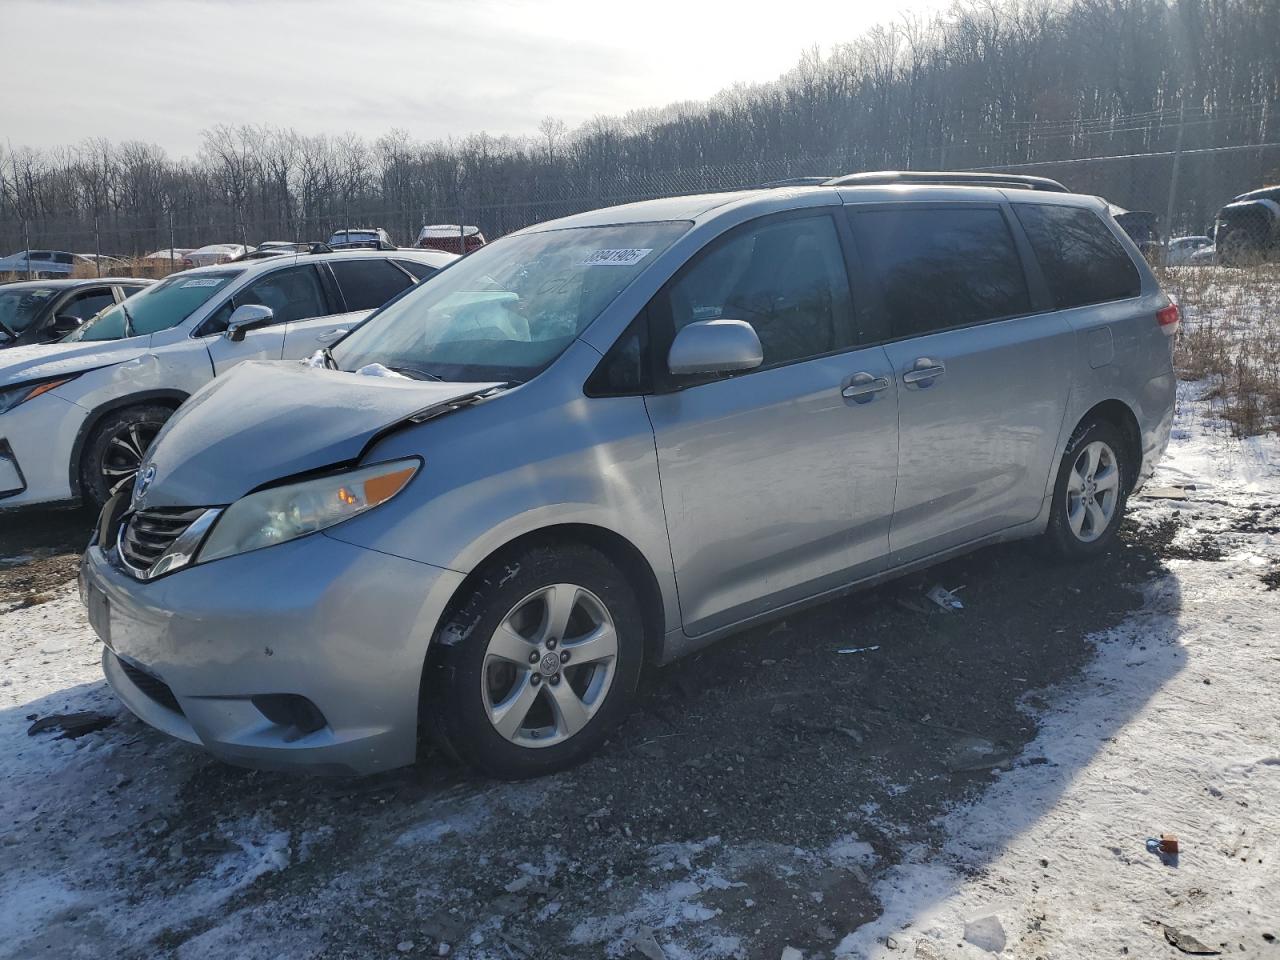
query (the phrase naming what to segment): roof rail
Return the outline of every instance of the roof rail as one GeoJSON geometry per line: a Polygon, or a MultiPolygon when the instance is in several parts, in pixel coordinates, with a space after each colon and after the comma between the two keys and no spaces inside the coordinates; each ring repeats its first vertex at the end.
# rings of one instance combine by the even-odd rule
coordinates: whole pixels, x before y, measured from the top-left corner
{"type": "Polygon", "coordinates": [[[987,186],[1066,193],[1070,191],[1060,182],[1044,177],[993,172],[949,171],[874,171],[846,175],[827,180],[824,185],[831,186],[909,185],[918,184],[987,186]]]}

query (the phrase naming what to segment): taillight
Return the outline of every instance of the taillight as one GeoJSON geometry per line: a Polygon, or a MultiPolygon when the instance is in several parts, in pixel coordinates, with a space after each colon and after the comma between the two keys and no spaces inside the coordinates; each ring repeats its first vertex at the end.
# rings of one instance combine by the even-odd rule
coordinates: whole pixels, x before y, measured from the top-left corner
{"type": "Polygon", "coordinates": [[[1161,330],[1167,335],[1173,335],[1177,330],[1180,320],[1180,308],[1176,303],[1170,302],[1167,306],[1156,312],[1156,320],[1161,330]]]}

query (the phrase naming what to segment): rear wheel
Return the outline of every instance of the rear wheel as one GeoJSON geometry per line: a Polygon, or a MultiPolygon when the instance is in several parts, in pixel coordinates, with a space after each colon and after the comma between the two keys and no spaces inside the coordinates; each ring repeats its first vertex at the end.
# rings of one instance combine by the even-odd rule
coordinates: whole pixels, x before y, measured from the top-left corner
{"type": "Polygon", "coordinates": [[[116,492],[132,483],[149,447],[174,410],[163,405],[139,405],[110,413],[96,426],[85,445],[81,468],[81,486],[86,497],[100,507],[116,492]]]}
{"type": "Polygon", "coordinates": [[[1046,537],[1053,551],[1068,559],[1092,557],[1106,550],[1117,533],[1127,501],[1129,469],[1127,445],[1121,432],[1109,421],[1097,421],[1077,429],[1071,439],[1062,460],[1055,486],[1052,510],[1046,537]]]}
{"type": "Polygon", "coordinates": [[[483,573],[436,640],[426,717],[454,754],[488,774],[505,779],[520,779],[553,772],[580,762],[600,746],[611,729],[624,717],[635,695],[643,659],[643,627],[635,595],[618,570],[599,552],[579,544],[530,548],[494,564],[483,573]]]}

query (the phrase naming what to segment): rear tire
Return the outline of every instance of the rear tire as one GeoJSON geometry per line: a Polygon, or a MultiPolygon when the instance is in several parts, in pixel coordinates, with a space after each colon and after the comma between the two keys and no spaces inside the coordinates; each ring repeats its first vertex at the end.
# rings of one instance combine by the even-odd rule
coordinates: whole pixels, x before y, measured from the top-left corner
{"type": "Polygon", "coordinates": [[[116,492],[132,483],[149,447],[164,424],[174,412],[169,406],[149,404],[124,408],[107,414],[94,428],[85,445],[80,468],[81,489],[85,498],[99,508],[116,492]]]}
{"type": "Polygon", "coordinates": [[[496,561],[483,570],[434,640],[424,692],[424,719],[448,752],[492,777],[514,780],[540,776],[576,765],[595,751],[631,708],[643,664],[643,621],[635,594],[617,568],[600,552],[580,544],[549,544],[531,547],[496,561]]]}
{"type": "Polygon", "coordinates": [[[1115,537],[1122,521],[1132,475],[1128,446],[1121,431],[1109,421],[1098,420],[1084,424],[1072,435],[1060,465],[1054,488],[1051,515],[1044,539],[1053,554],[1071,560],[1092,558],[1106,551],[1115,537]]]}

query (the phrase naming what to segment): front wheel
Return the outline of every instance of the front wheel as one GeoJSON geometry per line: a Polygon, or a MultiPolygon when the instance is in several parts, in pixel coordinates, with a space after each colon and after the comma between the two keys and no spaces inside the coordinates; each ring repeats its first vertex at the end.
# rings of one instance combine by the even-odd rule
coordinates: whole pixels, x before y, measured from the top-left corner
{"type": "Polygon", "coordinates": [[[99,508],[117,492],[133,482],[149,447],[174,410],[165,406],[149,404],[127,408],[107,414],[95,428],[85,444],[81,467],[81,484],[84,495],[99,508]]]}
{"type": "Polygon", "coordinates": [[[1117,533],[1127,501],[1129,469],[1126,444],[1119,430],[1108,421],[1097,421],[1077,429],[1069,442],[1060,466],[1054,489],[1052,510],[1045,538],[1055,554],[1069,559],[1081,559],[1094,556],[1106,550],[1117,533]]]}
{"type": "Polygon", "coordinates": [[[478,578],[436,639],[427,696],[427,719],[449,748],[476,768],[501,779],[521,779],[553,772],[581,762],[600,746],[612,728],[626,715],[636,691],[643,661],[643,624],[635,594],[620,572],[600,552],[580,544],[534,546],[490,565],[478,578]]]}

